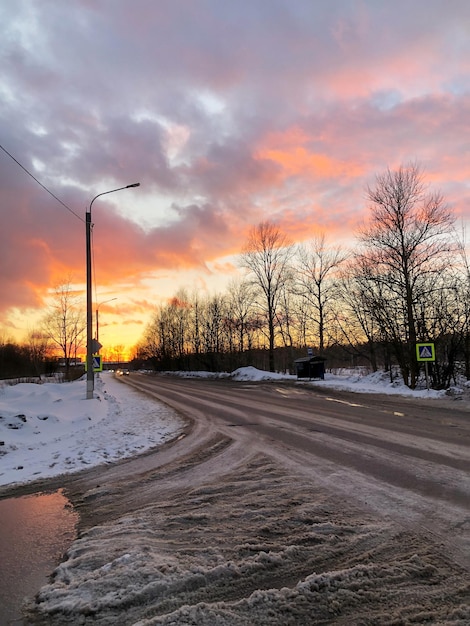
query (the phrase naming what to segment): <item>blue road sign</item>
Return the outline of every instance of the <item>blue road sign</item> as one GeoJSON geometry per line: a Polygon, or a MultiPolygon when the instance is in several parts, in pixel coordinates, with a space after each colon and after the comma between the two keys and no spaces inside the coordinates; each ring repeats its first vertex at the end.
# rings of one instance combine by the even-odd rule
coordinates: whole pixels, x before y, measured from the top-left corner
{"type": "Polygon", "coordinates": [[[435,350],[434,343],[416,343],[416,349],[417,361],[422,362],[435,362],[435,350]]]}

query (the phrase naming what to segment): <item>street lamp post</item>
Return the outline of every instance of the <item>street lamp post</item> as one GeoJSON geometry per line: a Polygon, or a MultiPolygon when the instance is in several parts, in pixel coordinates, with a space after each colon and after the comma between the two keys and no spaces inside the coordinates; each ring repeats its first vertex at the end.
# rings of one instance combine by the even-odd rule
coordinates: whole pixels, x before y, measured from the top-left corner
{"type": "Polygon", "coordinates": [[[87,373],[86,398],[93,399],[94,383],[93,358],[93,351],[94,343],[93,339],[92,298],[92,275],[91,252],[91,229],[92,225],[91,218],[91,211],[93,203],[100,196],[126,189],[140,186],[140,183],[135,183],[119,188],[100,193],[93,198],[86,213],[86,279],[87,301],[87,353],[86,357],[87,373]]]}
{"type": "Polygon", "coordinates": [[[96,307],[96,333],[95,338],[96,336],[96,341],[99,342],[99,307],[102,305],[112,301],[117,300],[117,297],[115,297],[99,303],[96,307]]]}

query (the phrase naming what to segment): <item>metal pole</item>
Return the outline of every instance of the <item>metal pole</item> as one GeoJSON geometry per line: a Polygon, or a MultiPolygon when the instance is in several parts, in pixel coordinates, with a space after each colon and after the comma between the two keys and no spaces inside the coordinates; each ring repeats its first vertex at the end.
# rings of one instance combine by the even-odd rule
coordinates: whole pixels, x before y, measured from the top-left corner
{"type": "Polygon", "coordinates": [[[90,206],[90,210],[86,212],[86,277],[87,299],[87,354],[86,358],[87,372],[86,399],[93,399],[94,381],[92,339],[92,275],[91,252],[91,204],[90,206]]]}
{"type": "Polygon", "coordinates": [[[115,297],[99,303],[98,303],[96,307],[96,340],[98,343],[99,339],[99,307],[102,305],[112,301],[117,300],[117,297],[115,297]]]}
{"type": "Polygon", "coordinates": [[[92,303],[92,275],[91,252],[91,211],[93,203],[97,198],[103,195],[126,189],[140,186],[140,183],[134,183],[123,187],[100,193],[93,198],[86,213],[86,278],[87,300],[87,351],[86,355],[87,373],[86,399],[93,399],[94,383],[93,358],[93,326],[92,303]]]}

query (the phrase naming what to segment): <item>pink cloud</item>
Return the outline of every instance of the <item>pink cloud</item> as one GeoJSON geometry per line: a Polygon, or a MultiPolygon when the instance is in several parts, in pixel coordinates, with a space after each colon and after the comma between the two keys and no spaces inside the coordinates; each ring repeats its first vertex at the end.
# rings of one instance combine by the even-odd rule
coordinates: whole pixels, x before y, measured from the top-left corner
{"type": "MultiPolygon", "coordinates": [[[[383,170],[414,159],[424,165],[431,185],[441,189],[463,219],[470,219],[468,142],[470,113],[470,41],[468,37],[469,2],[456,0],[451,9],[436,0],[396,3],[283,1],[226,3],[213,0],[161,3],[139,0],[137,10],[125,1],[94,3],[83,0],[69,5],[44,3],[29,11],[19,2],[1,8],[5,33],[0,43],[2,78],[1,110],[5,128],[2,143],[82,218],[90,198],[103,189],[119,187],[122,181],[143,183],[139,195],[101,200],[94,216],[94,244],[96,279],[101,286],[119,285],[128,298],[151,277],[199,272],[200,289],[205,289],[212,272],[232,274],[220,259],[240,252],[251,224],[274,218],[294,240],[302,240],[320,228],[342,236],[350,235],[366,211],[364,188],[383,170]],[[168,215],[161,215],[163,202],[168,202],[168,215]]],[[[0,231],[1,311],[44,306],[44,296],[57,279],[69,273],[84,284],[84,223],[72,216],[2,153],[0,172],[2,227],[0,231]]],[[[136,320],[140,304],[134,302],[127,313],[136,320]]]]}

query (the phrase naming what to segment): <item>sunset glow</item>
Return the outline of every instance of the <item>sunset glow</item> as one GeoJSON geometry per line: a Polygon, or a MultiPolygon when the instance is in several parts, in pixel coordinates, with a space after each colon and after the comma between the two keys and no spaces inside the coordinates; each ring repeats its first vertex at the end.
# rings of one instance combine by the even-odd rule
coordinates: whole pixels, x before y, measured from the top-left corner
{"type": "Polygon", "coordinates": [[[100,336],[106,354],[130,354],[155,308],[182,288],[208,293],[220,292],[239,271],[235,263],[251,226],[267,219],[275,221],[291,240],[300,242],[323,230],[339,243],[352,243],[355,229],[367,213],[365,187],[387,168],[410,162],[420,162],[430,185],[439,190],[464,224],[470,217],[470,4],[465,0],[427,0],[384,2],[373,0],[326,2],[275,0],[224,2],[217,0],[158,2],[152,0],[50,3],[36,0],[4,3],[0,9],[2,24],[0,98],[3,128],[0,144],[75,214],[68,211],[7,155],[0,150],[1,212],[0,248],[1,252],[0,337],[20,341],[36,327],[47,308],[55,284],[69,276],[85,302],[85,211],[96,194],[138,181],[142,186],[99,198],[93,205],[93,307],[113,299],[99,308],[100,336]]]}

